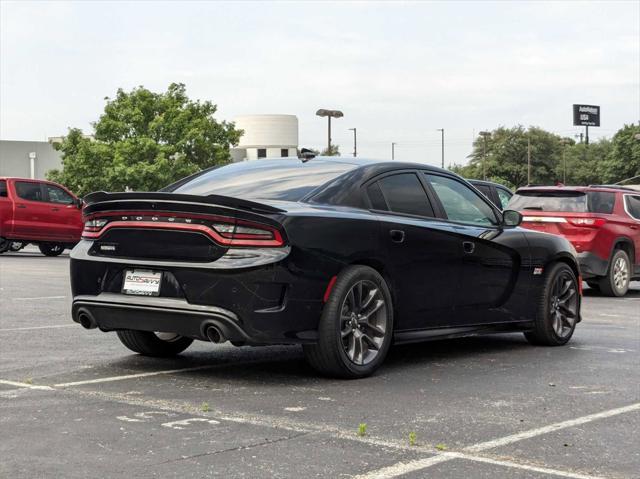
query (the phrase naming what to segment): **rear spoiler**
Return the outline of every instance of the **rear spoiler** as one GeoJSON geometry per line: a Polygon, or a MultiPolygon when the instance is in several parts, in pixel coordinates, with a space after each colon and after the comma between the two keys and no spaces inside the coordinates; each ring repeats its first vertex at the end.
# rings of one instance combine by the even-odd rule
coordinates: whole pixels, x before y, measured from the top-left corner
{"type": "Polygon", "coordinates": [[[209,195],[205,196],[163,192],[127,192],[109,193],[100,191],[91,193],[83,198],[85,205],[90,206],[99,203],[124,201],[165,202],[175,202],[214,205],[233,208],[261,213],[281,213],[286,211],[269,205],[236,198],[218,195],[209,195]]]}

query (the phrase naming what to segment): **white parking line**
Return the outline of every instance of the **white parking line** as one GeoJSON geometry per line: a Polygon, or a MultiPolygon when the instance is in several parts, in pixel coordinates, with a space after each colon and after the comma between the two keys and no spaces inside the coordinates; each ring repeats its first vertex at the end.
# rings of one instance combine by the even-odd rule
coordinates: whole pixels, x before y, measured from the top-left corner
{"type": "Polygon", "coordinates": [[[443,453],[453,458],[463,459],[495,465],[519,469],[551,475],[575,479],[605,479],[600,476],[587,475],[573,472],[525,464],[521,464],[510,461],[500,459],[500,460],[480,456],[470,455],[462,453],[450,452],[452,453],[443,453]]]}
{"type": "Polygon", "coordinates": [[[0,329],[0,333],[4,332],[19,331],[39,330],[40,329],[60,328],[77,327],[77,324],[64,324],[62,325],[39,326],[28,327],[6,328],[0,329]]]}
{"type": "Polygon", "coordinates": [[[177,369],[156,371],[144,373],[140,373],[125,375],[101,378],[64,383],[55,384],[54,387],[60,388],[64,388],[82,385],[103,383],[131,379],[147,377],[170,374],[184,372],[215,368],[217,365],[205,365],[196,367],[177,369]]]}
{"type": "Polygon", "coordinates": [[[27,383],[8,380],[0,380],[0,384],[3,384],[17,387],[22,388],[37,390],[53,390],[54,388],[47,386],[39,385],[35,385],[27,383]]]}
{"type": "Polygon", "coordinates": [[[43,296],[41,297],[30,297],[14,298],[10,298],[14,301],[25,301],[42,300],[61,299],[65,299],[68,297],[66,296],[43,296]]]}
{"type": "Polygon", "coordinates": [[[465,451],[473,452],[477,452],[502,446],[537,436],[579,425],[633,411],[640,410],[640,402],[634,404],[597,413],[565,421],[507,436],[493,440],[473,445],[465,448],[465,451]]]}
{"type": "MultiPolygon", "coordinates": [[[[464,452],[479,452],[513,443],[548,433],[575,426],[633,411],[640,410],[640,402],[630,405],[601,412],[561,422],[484,442],[465,447],[464,452]]],[[[427,468],[436,464],[463,457],[471,460],[480,459],[484,462],[489,462],[490,459],[459,453],[443,453],[427,458],[406,462],[402,462],[360,475],[356,479],[388,479],[427,468]]],[[[594,476],[587,476],[564,471],[555,471],[559,476],[577,478],[590,478],[594,476]]],[[[526,466],[514,463],[508,467],[516,467],[525,468],[534,466],[526,466]]],[[[503,465],[511,464],[507,461],[501,461],[503,465]]]]}

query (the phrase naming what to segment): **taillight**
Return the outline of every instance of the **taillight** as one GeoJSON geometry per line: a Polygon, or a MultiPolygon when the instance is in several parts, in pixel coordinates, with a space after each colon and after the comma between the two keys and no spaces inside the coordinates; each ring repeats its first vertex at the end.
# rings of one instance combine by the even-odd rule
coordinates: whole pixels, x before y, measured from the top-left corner
{"type": "Polygon", "coordinates": [[[114,213],[107,214],[108,218],[94,218],[86,220],[82,237],[86,239],[96,239],[112,228],[155,228],[197,232],[207,235],[216,242],[224,246],[265,247],[279,247],[284,246],[284,240],[280,231],[275,227],[258,223],[226,217],[198,215],[191,216],[162,213],[151,214],[143,212],[114,213]]]}
{"type": "Polygon", "coordinates": [[[281,234],[277,229],[264,225],[245,222],[240,223],[214,223],[210,225],[220,236],[214,239],[218,242],[228,246],[235,246],[274,247],[283,246],[284,242],[281,234]]]}
{"type": "Polygon", "coordinates": [[[577,217],[567,218],[570,223],[575,226],[592,227],[599,227],[603,226],[607,221],[603,218],[599,218],[577,217]]]}
{"type": "Polygon", "coordinates": [[[101,230],[107,223],[107,220],[103,219],[93,219],[86,221],[84,224],[84,232],[97,232],[101,230]]]}

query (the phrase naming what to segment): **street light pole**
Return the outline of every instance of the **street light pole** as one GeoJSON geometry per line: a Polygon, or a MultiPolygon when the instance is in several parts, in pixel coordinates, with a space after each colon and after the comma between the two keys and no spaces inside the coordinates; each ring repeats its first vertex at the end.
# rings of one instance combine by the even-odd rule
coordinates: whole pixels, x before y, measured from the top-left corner
{"type": "Polygon", "coordinates": [[[487,131],[482,131],[478,134],[483,137],[484,141],[483,142],[483,179],[486,180],[486,172],[487,150],[487,137],[491,135],[491,133],[487,131]]]}
{"type": "Polygon", "coordinates": [[[344,116],[342,111],[337,110],[319,109],[316,113],[317,116],[324,117],[328,117],[328,135],[327,152],[330,156],[331,152],[331,118],[341,118],[344,116]]]}
{"type": "Polygon", "coordinates": [[[528,179],[527,184],[530,185],[531,183],[531,145],[530,136],[528,136],[527,158],[528,162],[528,171],[527,169],[528,175],[528,179]]]}
{"type": "Polygon", "coordinates": [[[442,151],[441,156],[442,163],[441,166],[443,170],[445,166],[444,151],[444,128],[443,128],[436,130],[441,132],[441,147],[442,151]]]}
{"type": "Polygon", "coordinates": [[[566,159],[566,146],[569,142],[564,138],[560,140],[560,142],[562,146],[562,150],[563,170],[563,184],[566,185],[567,168],[566,159]]]}
{"type": "Polygon", "coordinates": [[[395,145],[398,143],[392,142],[391,145],[391,153],[392,151],[391,159],[394,160],[395,158],[395,145]]]}
{"type": "Polygon", "coordinates": [[[353,131],[353,141],[354,145],[353,150],[353,157],[357,157],[357,130],[354,126],[354,128],[349,128],[349,130],[353,131]]]}

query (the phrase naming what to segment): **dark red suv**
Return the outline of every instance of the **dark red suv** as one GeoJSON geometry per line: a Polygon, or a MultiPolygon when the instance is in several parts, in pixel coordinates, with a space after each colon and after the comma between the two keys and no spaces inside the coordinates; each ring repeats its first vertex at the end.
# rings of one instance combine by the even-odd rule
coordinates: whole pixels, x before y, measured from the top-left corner
{"type": "Polygon", "coordinates": [[[507,207],[521,212],[524,216],[523,227],[544,232],[561,235],[570,241],[577,251],[582,275],[590,287],[598,289],[604,294],[610,296],[622,296],[626,294],[631,280],[640,278],[640,192],[632,189],[612,186],[598,186],[580,187],[558,186],[556,187],[524,187],[517,190],[507,207]]]}

